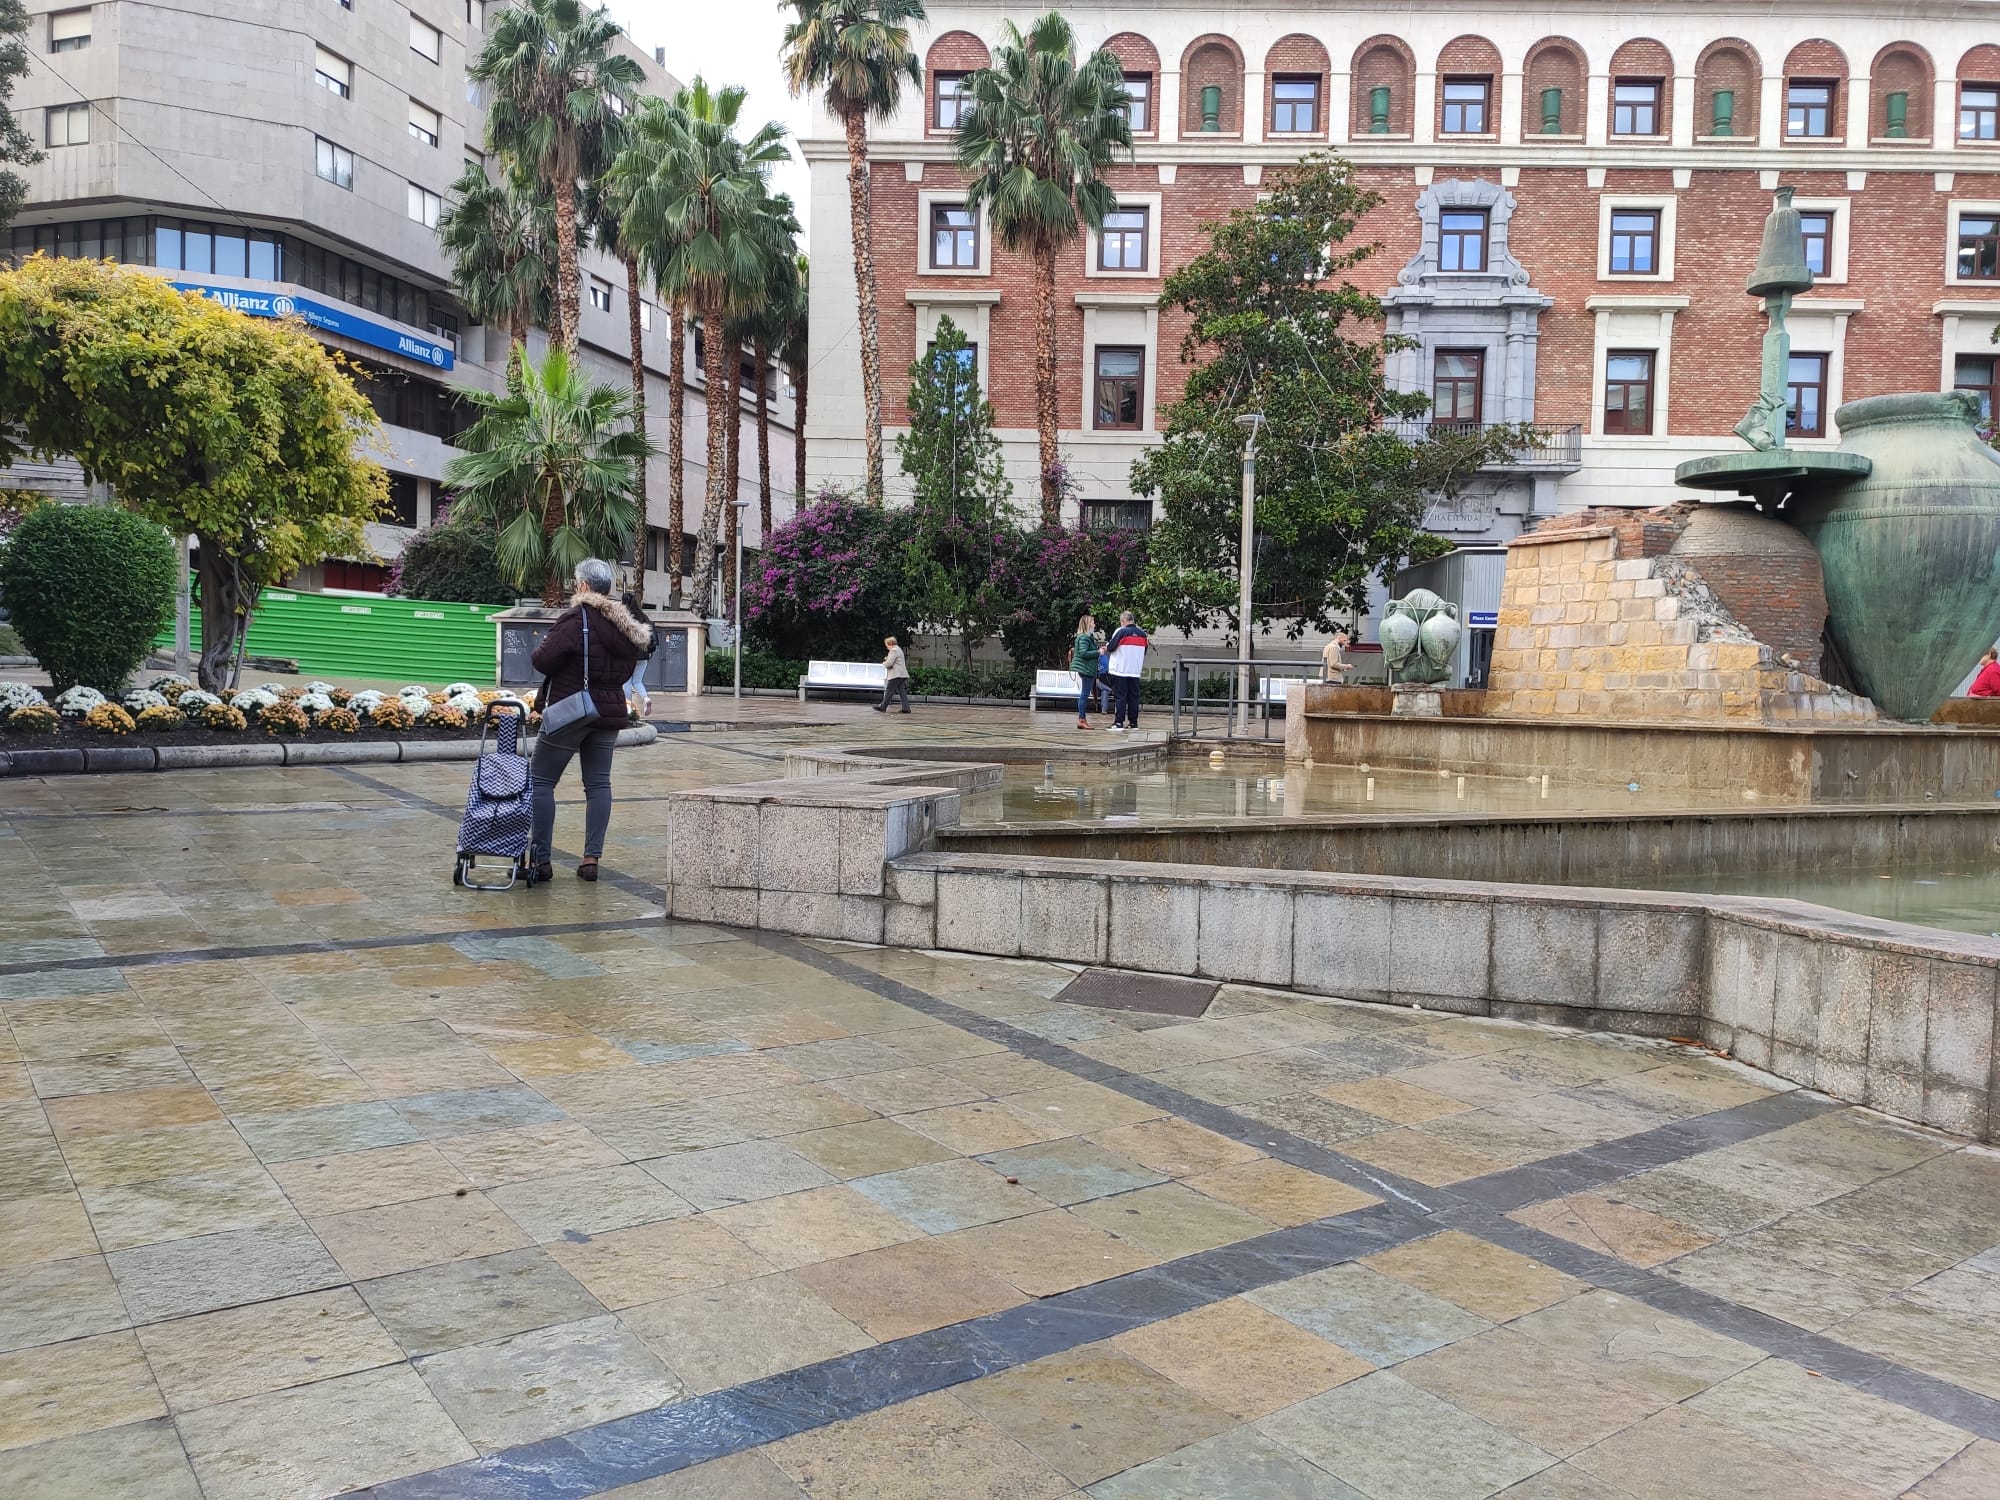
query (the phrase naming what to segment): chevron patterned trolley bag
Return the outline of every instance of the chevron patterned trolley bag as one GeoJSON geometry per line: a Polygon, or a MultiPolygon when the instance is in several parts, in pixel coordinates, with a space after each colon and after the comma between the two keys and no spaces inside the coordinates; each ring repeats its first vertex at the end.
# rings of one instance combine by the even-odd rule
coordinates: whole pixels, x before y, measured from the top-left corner
{"type": "Polygon", "coordinates": [[[530,761],[520,742],[528,709],[517,697],[495,699],[484,717],[478,755],[459,834],[453,877],[453,884],[479,890],[505,890],[519,881],[531,885],[535,882],[529,856],[532,819],[530,761]],[[475,863],[480,856],[508,861],[505,881],[481,881],[475,863]],[[491,750],[487,743],[489,729],[496,742],[491,750]]]}

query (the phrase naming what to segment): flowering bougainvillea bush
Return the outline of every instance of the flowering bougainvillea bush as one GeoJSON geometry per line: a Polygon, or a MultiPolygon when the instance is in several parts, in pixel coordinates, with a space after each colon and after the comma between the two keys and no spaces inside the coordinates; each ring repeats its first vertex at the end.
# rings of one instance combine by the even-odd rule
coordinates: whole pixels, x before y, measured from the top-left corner
{"type": "Polygon", "coordinates": [[[880,657],[884,635],[907,636],[914,621],[905,553],[912,532],[907,508],[876,508],[831,487],[771,534],[756,572],[744,580],[744,615],[759,642],[782,655],[873,660],[880,657]]]}

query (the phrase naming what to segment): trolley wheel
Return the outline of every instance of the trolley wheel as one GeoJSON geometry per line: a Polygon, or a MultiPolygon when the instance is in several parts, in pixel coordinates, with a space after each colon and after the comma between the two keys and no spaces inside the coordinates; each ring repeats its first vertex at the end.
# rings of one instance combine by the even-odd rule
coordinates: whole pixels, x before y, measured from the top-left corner
{"type": "Polygon", "coordinates": [[[453,870],[453,885],[462,888],[466,883],[466,878],[468,863],[467,857],[461,853],[455,859],[453,870]]]}
{"type": "Polygon", "coordinates": [[[531,888],[536,882],[533,864],[525,855],[517,860],[516,870],[517,878],[531,888]]]}

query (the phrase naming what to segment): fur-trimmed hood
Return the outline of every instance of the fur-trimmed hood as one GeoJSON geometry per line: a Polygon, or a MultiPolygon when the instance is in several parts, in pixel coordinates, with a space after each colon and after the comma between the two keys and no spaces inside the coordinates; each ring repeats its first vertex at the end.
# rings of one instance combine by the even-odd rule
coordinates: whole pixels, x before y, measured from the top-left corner
{"type": "Polygon", "coordinates": [[[650,622],[635,618],[619,600],[580,589],[563,615],[574,614],[586,602],[605,620],[622,632],[635,648],[643,652],[651,648],[654,633],[650,622]]]}

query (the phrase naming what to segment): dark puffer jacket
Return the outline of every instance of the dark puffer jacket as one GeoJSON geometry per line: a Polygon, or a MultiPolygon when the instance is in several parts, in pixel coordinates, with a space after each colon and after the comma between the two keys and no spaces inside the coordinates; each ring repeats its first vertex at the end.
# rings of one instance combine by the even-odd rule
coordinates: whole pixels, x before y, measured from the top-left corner
{"type": "Polygon", "coordinates": [[[578,593],[577,601],[562,613],[532,654],[532,665],[548,679],[541,701],[543,708],[582,689],[584,680],[582,612],[590,611],[589,668],[590,693],[602,719],[612,725],[622,725],[628,717],[624,688],[637,660],[648,653],[652,640],[651,623],[634,618],[620,603],[603,595],[578,593]]]}

